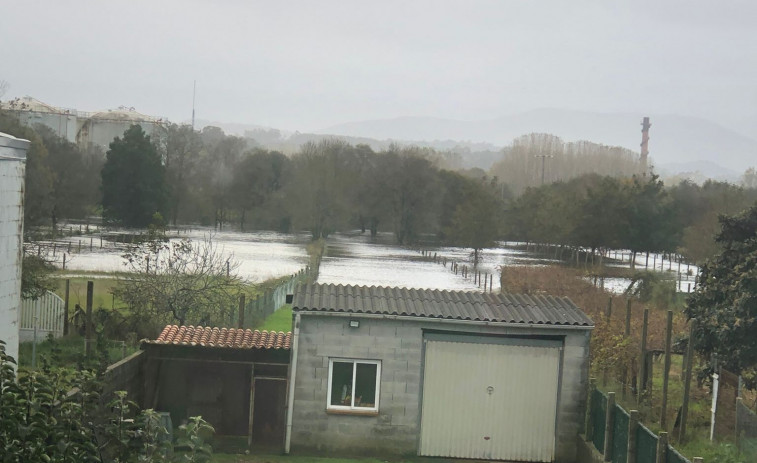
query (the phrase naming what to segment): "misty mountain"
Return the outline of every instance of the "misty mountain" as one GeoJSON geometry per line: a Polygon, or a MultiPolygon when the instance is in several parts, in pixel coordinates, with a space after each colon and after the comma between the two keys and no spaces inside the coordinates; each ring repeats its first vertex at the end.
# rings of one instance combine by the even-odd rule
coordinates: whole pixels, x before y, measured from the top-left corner
{"type": "MultiPolygon", "coordinates": [[[[541,109],[487,120],[465,121],[426,117],[403,117],[391,119],[350,122],[321,129],[319,133],[398,140],[458,140],[489,143],[501,146],[508,145],[516,136],[534,132],[552,133],[568,141],[587,140],[598,143],[621,146],[638,151],[641,138],[640,123],[644,114],[616,113],[604,113],[551,109],[541,109]]],[[[673,165],[686,171],[694,171],[703,166],[741,172],[757,162],[757,140],[705,119],[676,115],[661,115],[649,114],[652,125],[650,132],[650,155],[655,165],[673,165]],[[713,164],[700,164],[706,161],[713,164]]],[[[711,176],[723,174],[719,170],[711,176]]],[[[702,172],[705,176],[710,176],[710,172],[702,172]]]]}
{"type": "Polygon", "coordinates": [[[293,154],[299,151],[302,145],[309,142],[316,142],[335,137],[353,145],[366,144],[376,151],[386,150],[394,143],[402,145],[411,145],[432,148],[441,152],[456,154],[455,159],[448,167],[465,169],[476,168],[487,170],[502,156],[501,146],[496,146],[490,143],[475,143],[467,141],[447,140],[435,140],[431,141],[414,139],[395,140],[387,138],[383,139],[372,137],[325,133],[306,133],[287,131],[253,124],[231,123],[202,120],[197,120],[195,126],[199,131],[208,126],[220,127],[227,135],[233,135],[247,138],[251,146],[258,146],[288,154],[293,154]]]}

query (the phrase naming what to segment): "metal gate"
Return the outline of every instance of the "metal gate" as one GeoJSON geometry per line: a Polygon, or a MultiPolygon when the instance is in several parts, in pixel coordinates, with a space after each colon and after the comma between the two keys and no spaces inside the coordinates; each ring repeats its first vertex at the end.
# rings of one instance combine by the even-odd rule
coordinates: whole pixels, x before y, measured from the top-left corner
{"type": "Polygon", "coordinates": [[[550,462],[554,460],[556,415],[559,378],[560,348],[550,346],[454,342],[426,340],[420,446],[419,454],[429,456],[520,461],[550,462]]]}

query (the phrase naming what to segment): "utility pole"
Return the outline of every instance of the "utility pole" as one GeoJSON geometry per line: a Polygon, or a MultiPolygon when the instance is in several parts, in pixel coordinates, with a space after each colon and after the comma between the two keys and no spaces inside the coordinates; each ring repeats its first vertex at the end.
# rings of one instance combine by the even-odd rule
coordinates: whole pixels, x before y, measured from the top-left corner
{"type": "Polygon", "coordinates": [[[541,185],[544,185],[545,179],[545,162],[546,158],[553,158],[554,156],[555,155],[540,154],[538,155],[534,155],[534,157],[541,158],[542,162],[541,169],[541,185]]]}

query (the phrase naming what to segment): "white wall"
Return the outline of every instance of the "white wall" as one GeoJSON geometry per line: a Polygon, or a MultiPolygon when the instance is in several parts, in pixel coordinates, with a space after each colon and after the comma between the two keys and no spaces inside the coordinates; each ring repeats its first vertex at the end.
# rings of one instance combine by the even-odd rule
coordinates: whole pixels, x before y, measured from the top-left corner
{"type": "Polygon", "coordinates": [[[0,340],[6,341],[6,351],[14,358],[18,359],[19,317],[21,302],[21,269],[23,225],[23,199],[26,152],[30,142],[0,133],[0,340]]]}

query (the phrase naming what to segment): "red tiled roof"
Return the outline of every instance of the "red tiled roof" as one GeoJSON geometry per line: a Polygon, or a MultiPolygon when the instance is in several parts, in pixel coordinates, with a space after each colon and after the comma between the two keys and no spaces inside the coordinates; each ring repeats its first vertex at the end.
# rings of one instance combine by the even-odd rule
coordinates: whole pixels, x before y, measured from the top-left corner
{"type": "Polygon", "coordinates": [[[291,343],[291,332],[272,332],[246,329],[224,328],[212,327],[167,325],[156,340],[147,340],[147,344],[172,345],[181,345],[241,349],[290,349],[291,343]]]}

